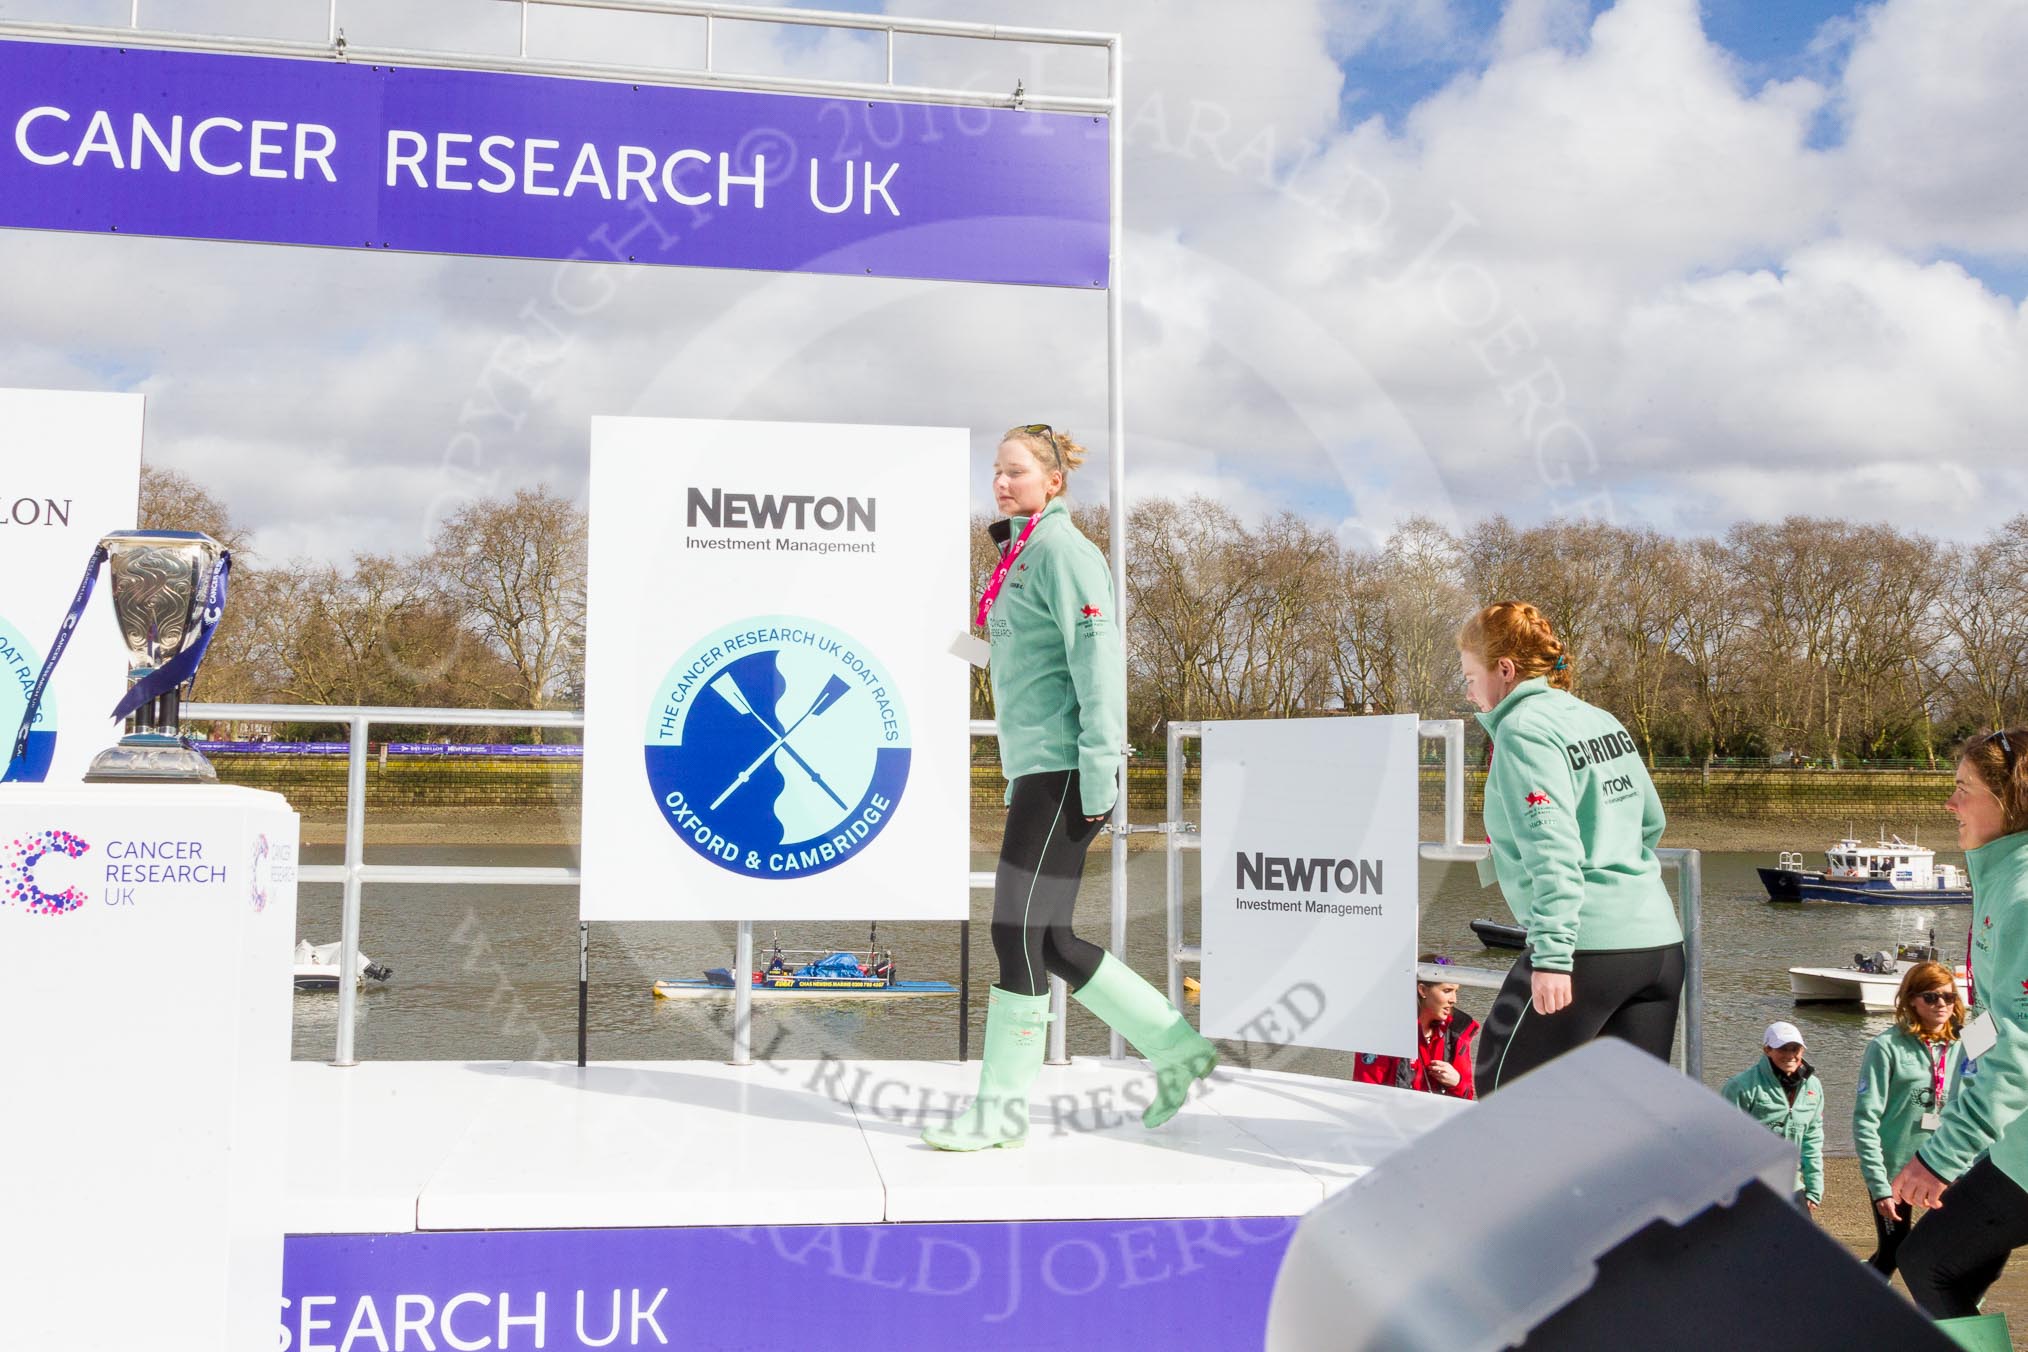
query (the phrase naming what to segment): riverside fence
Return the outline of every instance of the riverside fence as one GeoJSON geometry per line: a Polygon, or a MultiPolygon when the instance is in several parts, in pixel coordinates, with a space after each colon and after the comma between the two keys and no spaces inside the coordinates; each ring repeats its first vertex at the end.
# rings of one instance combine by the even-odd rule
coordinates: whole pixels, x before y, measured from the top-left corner
{"type": "MultiPolygon", "coordinates": [[[[1949,768],[1867,768],[1853,769],[1665,765],[1651,771],[1665,808],[1675,819],[1794,820],[1829,824],[1847,822],[1857,830],[1949,827],[1942,804],[1952,788],[1949,768]]],[[[575,816],[582,803],[581,749],[574,744],[554,745],[384,742],[369,748],[366,780],[367,804],[377,810],[444,808],[546,810],[575,816]]],[[[225,782],[279,791],[307,815],[341,814],[345,804],[347,771],[345,743],[199,742],[225,782]]],[[[1166,761],[1153,756],[1129,762],[1129,805],[1139,813],[1161,813],[1167,799],[1166,761]]],[[[982,743],[972,767],[972,802],[980,808],[1000,805],[1004,786],[990,743],[982,743]]],[[[1432,762],[1421,773],[1421,805],[1426,814],[1441,815],[1443,767],[1432,762]]],[[[1475,825],[1483,804],[1484,771],[1467,772],[1467,810],[1475,825]]],[[[1184,805],[1194,809],[1198,800],[1198,768],[1192,761],[1182,775],[1184,805]]]]}

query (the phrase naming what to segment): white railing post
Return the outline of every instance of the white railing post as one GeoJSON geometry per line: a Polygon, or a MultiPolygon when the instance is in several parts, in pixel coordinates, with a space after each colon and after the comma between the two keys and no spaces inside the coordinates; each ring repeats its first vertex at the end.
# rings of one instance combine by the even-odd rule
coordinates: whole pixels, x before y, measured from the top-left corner
{"type": "Polygon", "coordinates": [[[733,973],[734,1007],[732,1030],[732,1055],[730,1064],[737,1066],[751,1066],[752,967],[753,957],[751,920],[740,920],[737,925],[735,969],[733,973]]]}
{"type": "Polygon", "coordinates": [[[345,872],[340,945],[338,957],[338,1012],[333,1066],[355,1066],[355,1022],[358,994],[359,936],[362,895],[367,756],[370,721],[357,713],[349,721],[349,742],[346,817],[345,872]]]}

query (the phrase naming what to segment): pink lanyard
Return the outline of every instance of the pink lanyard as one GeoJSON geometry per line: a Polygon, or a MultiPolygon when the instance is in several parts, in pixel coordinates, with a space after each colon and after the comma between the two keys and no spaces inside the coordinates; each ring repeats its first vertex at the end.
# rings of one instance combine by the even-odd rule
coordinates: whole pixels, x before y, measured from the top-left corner
{"type": "Polygon", "coordinates": [[[1932,1104],[1935,1109],[1941,1110],[1944,1098],[1945,1065],[1949,1054],[1950,1043],[1938,1044],[1936,1061],[1933,1069],[1932,1104]]]}
{"type": "Polygon", "coordinates": [[[1031,517],[1019,536],[1003,555],[978,603],[975,623],[983,628],[1008,574],[1043,514],[1038,512],[1031,517]]]}

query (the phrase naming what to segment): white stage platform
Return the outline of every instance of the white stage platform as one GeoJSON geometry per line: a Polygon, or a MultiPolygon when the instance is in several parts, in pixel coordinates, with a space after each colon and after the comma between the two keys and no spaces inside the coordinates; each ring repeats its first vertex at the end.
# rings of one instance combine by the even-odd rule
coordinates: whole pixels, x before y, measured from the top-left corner
{"type": "Polygon", "coordinates": [[[1146,1131],[1127,1086],[1151,1075],[1143,1062],[1084,1060],[1045,1069],[1034,1096],[1028,1146],[959,1156],[927,1149],[916,1134],[973,1093],[978,1066],[946,1062],[605,1063],[383,1062],[342,1069],[304,1061],[292,1066],[286,1230],[290,1235],[397,1234],[414,1232],[1297,1216],[1361,1175],[1394,1150],[1469,1106],[1435,1096],[1263,1070],[1221,1069],[1165,1128],[1146,1131]]]}

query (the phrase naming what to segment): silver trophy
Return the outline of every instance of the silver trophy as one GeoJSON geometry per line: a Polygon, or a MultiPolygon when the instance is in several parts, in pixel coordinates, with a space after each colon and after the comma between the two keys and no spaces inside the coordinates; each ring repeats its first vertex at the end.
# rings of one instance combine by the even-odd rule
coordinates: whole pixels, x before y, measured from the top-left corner
{"type": "MultiPolygon", "coordinates": [[[[207,630],[205,610],[213,577],[225,552],[216,540],[200,532],[123,531],[110,534],[100,542],[108,557],[113,612],[127,650],[129,691],[194,645],[207,630]]],[[[217,782],[216,772],[203,755],[187,745],[180,733],[180,706],[187,679],[146,699],[127,716],[126,733],[118,744],[97,754],[84,777],[87,782],[217,782]]]]}

